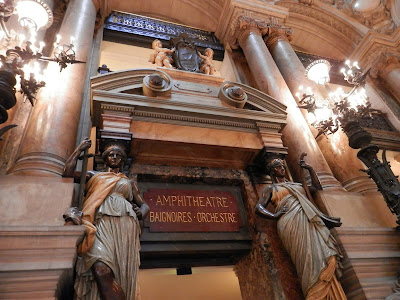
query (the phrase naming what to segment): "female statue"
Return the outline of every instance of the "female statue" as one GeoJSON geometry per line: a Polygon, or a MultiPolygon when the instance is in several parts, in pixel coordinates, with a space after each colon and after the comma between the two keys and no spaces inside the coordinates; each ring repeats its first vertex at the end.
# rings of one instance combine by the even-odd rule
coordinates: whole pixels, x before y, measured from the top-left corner
{"type": "MultiPolygon", "coordinates": [[[[291,257],[300,279],[303,292],[307,300],[316,299],[347,299],[338,280],[336,274],[340,275],[338,267],[341,254],[336,243],[327,226],[341,226],[340,219],[326,216],[313,205],[307,197],[306,191],[301,184],[287,181],[285,177],[285,169],[283,161],[279,159],[273,159],[267,164],[267,168],[274,184],[265,188],[255,208],[257,214],[265,218],[277,220],[277,230],[284,246],[291,257]],[[270,201],[276,207],[275,213],[270,212],[266,208],[270,201]]],[[[300,166],[310,171],[313,188],[322,189],[317,176],[311,166],[300,160],[300,166]]]]}
{"type": "MultiPolygon", "coordinates": [[[[74,210],[69,210],[64,217],[68,224],[82,224],[87,227],[84,239],[78,247],[78,257],[76,265],[75,299],[85,299],[89,300],[100,299],[136,299],[137,290],[136,286],[137,280],[137,274],[140,262],[139,253],[140,246],[139,241],[140,227],[139,220],[145,217],[149,210],[148,206],[141,198],[135,183],[120,172],[124,162],[127,157],[122,144],[110,144],[102,154],[107,169],[103,172],[88,171],[86,176],[89,180],[86,185],[86,194],[81,215],[74,210]]],[[[81,174],[74,171],[80,153],[91,147],[91,139],[85,139],[72,154],[66,163],[63,176],[79,178],[81,174]]]]}

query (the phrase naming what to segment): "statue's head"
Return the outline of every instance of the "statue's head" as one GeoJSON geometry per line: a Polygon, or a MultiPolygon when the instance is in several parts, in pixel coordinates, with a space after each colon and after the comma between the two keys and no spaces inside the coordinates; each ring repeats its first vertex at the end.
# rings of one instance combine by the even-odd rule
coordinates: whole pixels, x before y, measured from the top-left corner
{"type": "Polygon", "coordinates": [[[117,143],[112,143],[106,146],[104,151],[102,154],[103,159],[105,164],[109,167],[114,168],[122,168],[127,158],[127,153],[126,155],[125,146],[121,143],[119,143],[115,142],[117,143]]]}
{"type": "Polygon", "coordinates": [[[266,165],[266,170],[268,175],[269,174],[270,175],[272,180],[275,181],[275,178],[278,177],[285,177],[285,165],[283,160],[278,158],[274,158],[274,159],[269,160],[266,165]]]}
{"type": "Polygon", "coordinates": [[[206,48],[204,52],[205,55],[212,58],[214,53],[214,51],[210,48],[206,48]]]}
{"type": "Polygon", "coordinates": [[[160,40],[156,39],[152,42],[152,48],[155,49],[156,47],[160,47],[161,49],[162,45],[162,42],[160,40]]]}

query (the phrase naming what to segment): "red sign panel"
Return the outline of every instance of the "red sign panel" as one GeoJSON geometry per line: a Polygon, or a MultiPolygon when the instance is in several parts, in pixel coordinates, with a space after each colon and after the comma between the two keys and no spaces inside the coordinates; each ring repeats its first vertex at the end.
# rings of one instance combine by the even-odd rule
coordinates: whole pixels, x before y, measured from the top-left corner
{"type": "Polygon", "coordinates": [[[206,190],[191,190],[169,189],[149,188],[143,195],[146,202],[150,207],[150,212],[143,224],[152,232],[232,232],[239,231],[240,219],[237,201],[236,197],[228,191],[206,190]]]}

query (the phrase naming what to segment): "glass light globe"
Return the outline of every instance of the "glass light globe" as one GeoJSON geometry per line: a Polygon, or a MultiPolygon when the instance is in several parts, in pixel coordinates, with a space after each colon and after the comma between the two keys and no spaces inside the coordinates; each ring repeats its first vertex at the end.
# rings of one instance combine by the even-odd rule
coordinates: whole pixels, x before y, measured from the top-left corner
{"type": "Polygon", "coordinates": [[[37,31],[40,29],[45,29],[51,26],[53,19],[53,15],[51,10],[46,3],[40,0],[20,0],[18,3],[16,8],[19,19],[20,24],[25,27],[28,27],[37,31]]]}
{"type": "Polygon", "coordinates": [[[318,84],[323,85],[329,82],[330,81],[329,72],[331,67],[330,63],[326,60],[316,60],[307,67],[306,70],[305,74],[307,78],[317,83],[318,84]]]}

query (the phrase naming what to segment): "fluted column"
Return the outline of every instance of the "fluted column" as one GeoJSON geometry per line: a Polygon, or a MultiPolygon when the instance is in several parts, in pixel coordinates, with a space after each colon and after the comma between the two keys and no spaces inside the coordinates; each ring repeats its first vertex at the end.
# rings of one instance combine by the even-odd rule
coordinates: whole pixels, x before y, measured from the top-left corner
{"type": "MultiPolygon", "coordinates": [[[[39,94],[37,103],[33,111],[22,140],[15,165],[9,170],[8,174],[19,175],[60,176],[66,160],[75,147],[86,74],[87,64],[76,64],[70,65],[60,73],[58,64],[49,63],[45,86],[39,94]]],[[[88,61],[93,39],[93,35],[96,16],[96,10],[92,0],[70,0],[59,33],[62,37],[61,43],[68,44],[70,37],[74,36],[77,56],[77,60],[88,61]]]]}
{"type": "MultiPolygon", "coordinates": [[[[357,150],[350,148],[347,137],[341,130],[334,135],[328,138],[321,136],[316,140],[335,177],[350,191],[359,192],[363,192],[367,190],[376,190],[376,186],[372,180],[364,173],[358,171],[365,168],[361,161],[357,159],[357,150]]],[[[294,51],[289,42],[291,33],[290,29],[277,25],[269,27],[268,36],[264,39],[269,50],[285,81],[293,95],[297,92],[300,85],[311,87],[317,100],[323,100],[324,98],[319,91],[317,84],[307,78],[305,74],[305,68],[294,51]]],[[[316,136],[316,130],[309,124],[309,126],[316,136]]]]}
{"type": "Polygon", "coordinates": [[[381,78],[387,87],[393,94],[397,99],[400,103],[400,53],[396,51],[392,51],[388,49],[383,49],[371,60],[373,61],[370,72],[370,75],[375,78],[381,78]]]}
{"type": "MultiPolygon", "coordinates": [[[[288,161],[291,166],[297,166],[300,156],[302,152],[308,152],[307,160],[315,169],[320,176],[322,184],[325,188],[332,187],[340,187],[339,183],[334,177],[311,132],[286,83],[265,44],[262,35],[268,32],[268,25],[245,17],[239,18],[239,31],[238,42],[244,53],[250,69],[255,79],[260,90],[270,95],[282,103],[287,106],[287,124],[283,131],[282,139],[284,145],[288,147],[288,161]]],[[[297,179],[301,178],[300,169],[294,167],[292,170],[293,174],[297,179]]]]}

